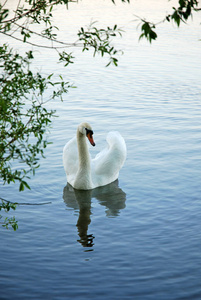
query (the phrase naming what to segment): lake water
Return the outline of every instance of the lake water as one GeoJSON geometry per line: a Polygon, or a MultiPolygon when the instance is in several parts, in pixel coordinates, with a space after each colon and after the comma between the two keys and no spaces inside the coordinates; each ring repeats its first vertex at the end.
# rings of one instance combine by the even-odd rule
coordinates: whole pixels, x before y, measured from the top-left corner
{"type": "Polygon", "coordinates": [[[124,51],[124,55],[119,57],[119,67],[105,68],[106,59],[93,58],[91,53],[82,54],[80,49],[75,49],[75,64],[65,69],[54,63],[55,53],[36,50],[37,63],[36,68],[45,73],[60,73],[77,87],[64,96],[64,102],[50,103],[51,107],[56,108],[58,117],[54,121],[49,137],[53,143],[46,151],[46,159],[41,161],[41,166],[29,183],[33,190],[19,193],[16,185],[2,186],[0,196],[11,201],[36,204],[51,201],[46,205],[20,205],[10,216],[14,215],[18,221],[19,228],[16,232],[0,228],[1,241],[0,246],[1,259],[0,270],[0,300],[50,299],[54,300],[73,299],[201,299],[201,229],[201,79],[200,32],[199,17],[195,17],[191,25],[182,25],[180,29],[171,24],[161,24],[157,31],[159,39],[151,45],[144,41],[138,42],[140,31],[136,29],[135,14],[153,21],[159,21],[175,1],[135,1],[130,5],[117,3],[116,7],[108,2],[83,1],[78,4],[70,4],[70,11],[58,10],[57,16],[62,28],[61,35],[72,42],[76,39],[74,35],[79,27],[89,24],[91,20],[99,20],[100,27],[106,24],[119,24],[125,31],[124,37],[116,41],[116,46],[124,51]],[[66,184],[66,178],[62,163],[62,149],[66,142],[75,135],[78,124],[86,119],[93,127],[96,147],[89,148],[93,157],[106,145],[105,136],[108,131],[118,130],[125,139],[128,152],[126,162],[120,173],[118,182],[87,192],[76,192],[66,184]]]}

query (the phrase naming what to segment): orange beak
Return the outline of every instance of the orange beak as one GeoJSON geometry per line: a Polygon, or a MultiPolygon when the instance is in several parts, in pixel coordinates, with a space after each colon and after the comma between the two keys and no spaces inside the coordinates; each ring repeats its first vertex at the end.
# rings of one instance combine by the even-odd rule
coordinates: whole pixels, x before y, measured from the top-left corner
{"type": "Polygon", "coordinates": [[[87,135],[87,137],[89,141],[92,146],[95,146],[95,142],[94,142],[92,133],[90,131],[87,135]]]}

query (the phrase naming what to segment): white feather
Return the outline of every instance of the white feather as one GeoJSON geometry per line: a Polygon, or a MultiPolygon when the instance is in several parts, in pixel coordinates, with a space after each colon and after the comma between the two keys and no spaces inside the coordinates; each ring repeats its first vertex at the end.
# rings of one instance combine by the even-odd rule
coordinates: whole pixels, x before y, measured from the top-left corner
{"type": "Polygon", "coordinates": [[[75,137],[68,142],[65,146],[63,150],[63,162],[65,171],[67,176],[67,180],[74,188],[86,190],[106,185],[114,181],[118,178],[120,169],[121,169],[125,161],[127,152],[125,142],[123,138],[120,133],[116,131],[108,133],[106,138],[108,146],[95,156],[92,160],[88,152],[88,147],[86,143],[86,139],[83,128],[91,129],[91,126],[87,123],[81,123],[78,128],[77,139],[75,137]],[[89,168],[84,165],[81,162],[85,161],[89,166],[89,168]],[[84,136],[80,139],[80,133],[84,136]]]}

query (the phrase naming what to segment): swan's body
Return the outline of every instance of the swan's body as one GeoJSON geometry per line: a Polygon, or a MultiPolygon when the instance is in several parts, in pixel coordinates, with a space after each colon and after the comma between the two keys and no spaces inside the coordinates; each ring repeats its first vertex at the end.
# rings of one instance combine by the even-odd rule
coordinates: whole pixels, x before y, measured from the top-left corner
{"type": "Polygon", "coordinates": [[[92,145],[95,146],[93,139],[93,132],[91,126],[87,123],[81,123],[78,127],[77,132],[77,136],[70,140],[65,146],[63,150],[63,161],[64,167],[67,177],[67,181],[76,189],[84,190],[88,190],[93,189],[97,187],[106,185],[114,181],[118,178],[119,172],[125,161],[126,157],[126,146],[125,142],[123,138],[119,132],[109,132],[106,138],[108,145],[108,147],[104,149],[99,153],[98,153],[94,159],[91,159],[88,148],[87,141],[87,137],[92,145]]]}

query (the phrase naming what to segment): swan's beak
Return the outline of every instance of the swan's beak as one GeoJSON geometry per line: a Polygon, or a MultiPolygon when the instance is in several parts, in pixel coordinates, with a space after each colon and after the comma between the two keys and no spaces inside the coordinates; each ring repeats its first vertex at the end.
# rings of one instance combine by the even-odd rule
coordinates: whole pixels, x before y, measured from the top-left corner
{"type": "Polygon", "coordinates": [[[95,142],[94,142],[92,134],[89,132],[87,135],[87,137],[89,141],[92,146],[95,146],[95,142]]]}

